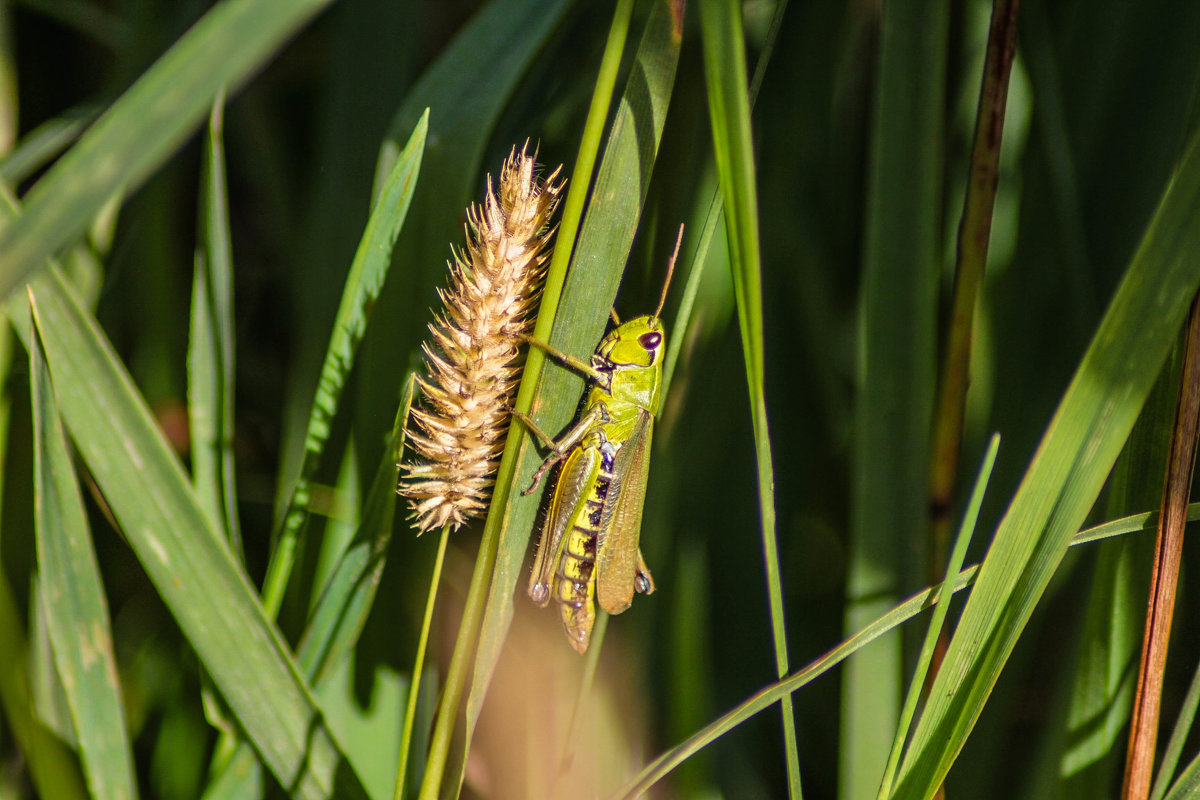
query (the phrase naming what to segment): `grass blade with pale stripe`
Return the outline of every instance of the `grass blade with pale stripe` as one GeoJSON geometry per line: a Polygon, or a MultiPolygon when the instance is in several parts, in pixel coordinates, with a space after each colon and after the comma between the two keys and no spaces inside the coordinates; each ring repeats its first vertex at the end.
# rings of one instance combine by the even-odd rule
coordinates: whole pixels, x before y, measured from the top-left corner
{"type": "Polygon", "coordinates": [[[119,691],[107,602],[76,477],[59,416],[38,336],[30,340],[30,377],[34,425],[35,495],[35,523],[40,580],[37,588],[53,650],[55,665],[67,699],[91,796],[99,798],[133,798],[137,796],[131,749],[119,691]]]}

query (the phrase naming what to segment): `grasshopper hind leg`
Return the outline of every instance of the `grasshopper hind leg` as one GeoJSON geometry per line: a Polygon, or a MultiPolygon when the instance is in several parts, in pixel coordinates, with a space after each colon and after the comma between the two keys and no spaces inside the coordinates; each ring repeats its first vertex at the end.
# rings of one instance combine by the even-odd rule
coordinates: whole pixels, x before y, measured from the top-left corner
{"type": "Polygon", "coordinates": [[[650,571],[646,564],[639,547],[638,556],[638,565],[634,583],[634,588],[638,593],[647,594],[652,594],[655,590],[655,585],[650,571]]]}

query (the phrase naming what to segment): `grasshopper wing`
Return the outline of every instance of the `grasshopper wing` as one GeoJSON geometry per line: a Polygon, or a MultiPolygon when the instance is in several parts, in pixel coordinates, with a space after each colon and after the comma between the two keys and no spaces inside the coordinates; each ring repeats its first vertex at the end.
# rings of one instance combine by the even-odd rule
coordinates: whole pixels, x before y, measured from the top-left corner
{"type": "Polygon", "coordinates": [[[640,530],[645,494],[652,432],[653,418],[649,412],[642,411],[638,416],[631,435],[618,452],[601,519],[597,549],[597,596],[600,606],[611,614],[621,613],[630,606],[641,562],[639,551],[640,530]]]}
{"type": "Polygon", "coordinates": [[[594,448],[576,447],[565,460],[560,473],[545,522],[527,592],[530,598],[541,607],[548,603],[555,574],[558,570],[564,543],[564,535],[571,527],[597,478],[601,467],[601,457],[594,448]]]}

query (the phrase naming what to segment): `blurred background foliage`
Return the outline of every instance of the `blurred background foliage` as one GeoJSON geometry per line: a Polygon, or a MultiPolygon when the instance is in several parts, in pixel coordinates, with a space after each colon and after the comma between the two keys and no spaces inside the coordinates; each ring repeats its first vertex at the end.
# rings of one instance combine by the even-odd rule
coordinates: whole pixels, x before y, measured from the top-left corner
{"type": "MultiPolygon", "coordinates": [[[[228,102],[224,120],[237,339],[234,450],[246,572],[257,587],[267,565],[279,481],[295,460],[342,284],[367,219],[381,157],[404,142],[427,104],[432,126],[415,199],[313,488],[311,526],[279,622],[285,638],[295,643],[315,599],[323,539],[347,535],[384,449],[407,370],[413,367],[452,243],[460,243],[465,209],[513,146],[532,139],[543,164],[572,166],[612,13],[609,3],[339,0],[297,33],[228,102]],[[436,80],[419,83],[479,14],[496,14],[492,44],[436,80]]],[[[1004,437],[972,557],[980,558],[1195,128],[1200,3],[1028,0],[1022,5],[987,277],[978,316],[961,472],[971,480],[991,431],[1004,437]]],[[[772,428],[781,573],[793,670],[845,638],[852,509],[865,232],[882,3],[794,0],[787,8],[753,114],[762,248],[767,402],[772,428]]],[[[595,785],[614,789],[646,761],[775,679],[755,487],[755,455],[724,237],[716,235],[681,360],[656,436],[642,546],[659,588],[609,625],[589,726],[595,785]]],[[[0,175],[20,196],[38,181],[49,161],[209,8],[191,0],[0,0],[0,58],[11,73],[0,175]],[[31,144],[55,132],[60,142],[29,163],[31,144]]],[[[181,459],[188,453],[186,351],[204,136],[196,135],[120,203],[114,227],[89,243],[93,262],[66,265],[181,459]]],[[[196,656],[84,474],[93,538],[111,614],[117,666],[141,794],[180,799],[202,794],[216,736],[201,699],[206,680],[196,656]]],[[[1057,777],[1092,585],[1110,544],[1071,551],[1028,627],[947,784],[948,797],[1074,796],[1057,777]]],[[[353,656],[321,703],[369,790],[391,786],[401,713],[436,542],[411,536],[399,516],[378,596],[353,656]]],[[[552,619],[517,596],[517,618],[465,771],[468,796],[520,796],[521,781],[549,765],[569,715],[580,667],[552,619]]],[[[623,317],[654,306],[669,232],[682,220],[697,234],[716,180],[698,24],[689,8],[673,95],[640,230],[616,307],[623,317]]],[[[943,330],[990,7],[980,0],[949,3],[938,219],[943,330]]],[[[0,557],[21,624],[34,630],[33,448],[27,361],[19,345],[8,373],[0,557]]],[[[777,712],[748,721],[684,766],[660,789],[662,797],[782,797],[786,792],[784,746],[777,712]]],[[[804,789],[810,798],[855,796],[844,776],[861,769],[876,786],[877,753],[855,765],[850,744],[873,733],[848,727],[841,671],[794,695],[804,789]]],[[[433,661],[447,662],[478,536],[470,529],[453,537],[434,635],[433,661]]],[[[1194,626],[1200,604],[1184,573],[1164,707],[1170,720],[1200,653],[1194,626]]],[[[885,608],[927,584],[926,544],[910,530],[880,530],[898,559],[885,608]]],[[[0,724],[0,797],[34,796],[18,745],[0,724]]],[[[1110,797],[1123,755],[1123,734],[1083,761],[1110,797]]],[[[749,0],[743,11],[751,65],[765,42],[776,4],[749,0]]],[[[876,676],[880,698],[896,697],[908,672],[876,676]]],[[[431,672],[417,726],[427,730],[438,683],[431,672]]],[[[639,3],[625,66],[653,2],[639,3]]],[[[855,703],[872,705],[871,685],[854,683],[855,703]]],[[[1115,513],[1151,510],[1158,497],[1145,491],[1142,504],[1115,513]]],[[[890,736],[894,718],[875,721],[890,736]]]]}

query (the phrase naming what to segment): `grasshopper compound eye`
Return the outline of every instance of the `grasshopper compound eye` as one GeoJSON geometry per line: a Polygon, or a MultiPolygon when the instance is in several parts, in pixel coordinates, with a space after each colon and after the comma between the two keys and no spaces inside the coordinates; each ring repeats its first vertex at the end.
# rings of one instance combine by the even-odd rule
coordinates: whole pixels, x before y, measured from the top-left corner
{"type": "Polygon", "coordinates": [[[652,350],[658,347],[662,340],[662,334],[654,331],[643,334],[638,337],[638,341],[641,346],[648,351],[652,350]]]}

